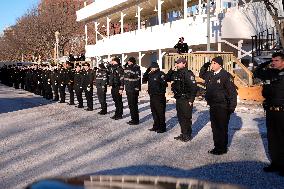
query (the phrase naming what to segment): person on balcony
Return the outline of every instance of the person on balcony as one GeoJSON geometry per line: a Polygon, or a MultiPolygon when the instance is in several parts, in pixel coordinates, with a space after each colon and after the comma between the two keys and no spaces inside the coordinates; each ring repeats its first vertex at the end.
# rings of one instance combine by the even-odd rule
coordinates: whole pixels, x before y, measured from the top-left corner
{"type": "Polygon", "coordinates": [[[115,104],[115,114],[110,118],[117,120],[122,119],[123,112],[123,108],[122,95],[124,87],[124,78],[123,76],[124,72],[120,62],[120,58],[116,57],[112,59],[111,63],[108,68],[109,72],[109,85],[112,87],[111,90],[112,97],[115,104]]]}
{"type": "Polygon", "coordinates": [[[177,51],[177,53],[181,54],[182,53],[188,53],[189,48],[187,44],[188,43],[184,43],[184,39],[185,38],[181,37],[178,42],[174,47],[177,51]]]}
{"type": "Polygon", "coordinates": [[[192,71],[187,69],[187,60],[184,58],[179,58],[175,63],[175,65],[174,70],[170,69],[166,76],[166,80],[170,82],[171,81],[173,81],[172,86],[172,90],[174,94],[174,98],[176,99],[176,106],[178,121],[181,127],[181,133],[178,137],[174,137],[174,139],[179,140],[183,142],[187,142],[191,140],[192,128],[191,129],[192,123],[192,116],[193,102],[194,102],[197,91],[197,86],[195,78],[195,76],[192,71]]]}
{"type": "Polygon", "coordinates": [[[127,62],[124,72],[124,81],[125,89],[127,97],[129,109],[130,109],[131,119],[129,122],[126,122],[130,125],[137,125],[139,124],[139,120],[138,101],[139,92],[141,89],[141,73],[140,66],[136,64],[136,60],[134,57],[130,57],[127,62]]]}
{"type": "Polygon", "coordinates": [[[232,75],[222,68],[223,64],[223,60],[221,56],[213,58],[211,62],[205,63],[201,68],[199,76],[205,80],[206,90],[205,98],[207,103],[210,107],[210,116],[211,126],[213,134],[214,148],[207,152],[214,155],[221,155],[227,153],[228,137],[228,127],[230,116],[234,111],[237,105],[237,94],[236,87],[232,75]],[[211,70],[207,71],[210,66],[211,64],[211,70]]]}
{"type": "Polygon", "coordinates": [[[271,159],[271,164],[263,169],[266,172],[279,172],[280,176],[284,176],[284,113],[284,54],[277,52],[272,55],[272,63],[271,61],[261,64],[256,68],[254,72],[254,76],[264,81],[263,89],[262,94],[265,99],[263,103],[264,110],[266,111],[266,121],[268,144],[268,149],[269,155],[271,159]]]}
{"type": "Polygon", "coordinates": [[[143,76],[143,80],[142,78],[143,83],[147,83],[148,81],[148,92],[150,96],[150,106],[154,122],[153,127],[148,130],[153,131],[154,131],[158,133],[162,133],[166,132],[165,114],[166,106],[166,98],[165,96],[167,84],[164,72],[160,71],[159,66],[157,62],[152,62],[150,66],[146,71],[143,76]]]}

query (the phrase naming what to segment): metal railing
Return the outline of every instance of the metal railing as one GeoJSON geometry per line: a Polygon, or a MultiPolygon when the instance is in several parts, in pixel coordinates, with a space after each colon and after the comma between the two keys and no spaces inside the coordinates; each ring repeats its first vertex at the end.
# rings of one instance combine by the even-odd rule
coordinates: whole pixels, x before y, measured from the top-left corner
{"type": "Polygon", "coordinates": [[[205,63],[217,56],[222,56],[224,63],[223,68],[234,76],[236,85],[248,86],[252,86],[253,84],[253,75],[251,71],[246,67],[234,56],[232,52],[196,52],[192,53],[188,53],[180,54],[175,53],[166,55],[164,57],[164,71],[166,72],[172,68],[173,66],[174,68],[174,63],[178,58],[182,57],[186,59],[188,64],[188,69],[190,69],[196,76],[200,76],[199,75],[200,70],[204,63],[205,63]],[[242,70],[243,75],[241,75],[234,70],[237,68],[242,70]]]}

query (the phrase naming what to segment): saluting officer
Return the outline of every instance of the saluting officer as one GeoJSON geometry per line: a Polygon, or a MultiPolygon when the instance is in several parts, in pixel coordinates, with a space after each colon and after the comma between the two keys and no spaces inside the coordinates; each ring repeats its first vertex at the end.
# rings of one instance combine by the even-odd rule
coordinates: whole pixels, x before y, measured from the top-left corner
{"type": "Polygon", "coordinates": [[[165,114],[166,106],[166,98],[165,96],[167,84],[164,72],[160,71],[159,66],[157,62],[152,62],[150,66],[146,71],[143,76],[143,83],[149,82],[148,83],[148,92],[150,96],[150,105],[153,118],[154,122],[153,127],[148,130],[153,131],[154,131],[158,133],[162,133],[166,132],[165,114]]]}
{"type": "Polygon", "coordinates": [[[214,148],[207,152],[216,155],[221,155],[227,153],[228,137],[228,126],[230,118],[230,115],[234,112],[237,105],[237,94],[236,87],[232,75],[222,68],[223,64],[223,60],[221,56],[216,56],[218,57],[213,58],[211,62],[205,63],[201,69],[199,76],[205,80],[206,90],[205,98],[207,102],[210,107],[210,116],[211,126],[213,134],[214,148]],[[211,64],[211,70],[207,71],[210,66],[211,64]]]}
{"type": "Polygon", "coordinates": [[[284,53],[274,53],[272,56],[272,62],[269,61],[258,66],[254,72],[254,76],[264,81],[263,89],[262,94],[265,99],[263,105],[266,112],[266,125],[267,129],[268,145],[269,155],[271,159],[271,164],[263,169],[266,172],[279,172],[280,176],[284,176],[284,53]]]}
{"type": "Polygon", "coordinates": [[[178,137],[174,137],[174,139],[179,140],[183,142],[187,142],[191,140],[192,128],[191,129],[192,123],[192,115],[193,103],[195,99],[197,91],[197,86],[195,78],[195,76],[192,71],[187,69],[187,60],[184,58],[179,58],[175,63],[175,71],[171,69],[169,71],[167,74],[167,81],[173,81],[172,86],[172,90],[174,94],[174,96],[176,100],[176,107],[178,120],[181,127],[181,133],[178,137]]]}
{"type": "Polygon", "coordinates": [[[99,101],[101,105],[101,112],[100,110],[99,114],[103,115],[107,114],[107,109],[106,96],[108,80],[108,71],[103,62],[99,64],[99,68],[96,72],[96,80],[95,84],[97,89],[97,94],[99,101]]]}
{"type": "Polygon", "coordinates": [[[140,66],[136,64],[136,59],[133,57],[131,57],[129,58],[124,70],[124,81],[125,89],[127,97],[129,109],[130,109],[131,119],[129,122],[126,122],[130,125],[135,125],[139,124],[139,120],[138,101],[139,92],[141,89],[141,75],[140,66]]]}
{"type": "Polygon", "coordinates": [[[81,65],[77,63],[75,66],[74,81],[74,88],[78,103],[78,108],[82,108],[84,107],[83,105],[83,101],[82,94],[83,90],[82,86],[83,76],[81,68],[81,65]]]}
{"type": "Polygon", "coordinates": [[[109,67],[109,85],[112,87],[111,90],[112,97],[115,104],[115,114],[110,118],[117,120],[122,119],[123,112],[123,108],[122,95],[124,87],[124,79],[123,75],[124,73],[123,69],[121,65],[120,59],[118,57],[114,57],[116,58],[113,58],[109,67]]]}
{"type": "Polygon", "coordinates": [[[83,72],[82,88],[85,93],[85,95],[87,102],[87,111],[93,111],[93,89],[94,73],[92,69],[90,69],[90,64],[86,62],[83,65],[83,69],[84,67],[82,74],[83,72]]]}

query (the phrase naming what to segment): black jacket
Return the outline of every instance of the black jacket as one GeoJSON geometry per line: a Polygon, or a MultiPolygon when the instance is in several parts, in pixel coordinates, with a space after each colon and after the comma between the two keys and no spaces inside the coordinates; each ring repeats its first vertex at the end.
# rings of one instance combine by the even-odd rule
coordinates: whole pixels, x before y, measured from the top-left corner
{"type": "Polygon", "coordinates": [[[124,88],[124,71],[122,67],[120,66],[122,65],[117,64],[115,65],[110,65],[108,71],[109,69],[109,85],[113,87],[119,87],[122,91],[124,88]]]}
{"type": "Polygon", "coordinates": [[[223,69],[217,74],[215,76],[213,71],[208,71],[208,69],[210,65],[210,63],[205,63],[201,68],[199,76],[203,79],[205,80],[206,90],[205,98],[208,104],[208,105],[213,106],[215,105],[227,107],[228,108],[230,112],[234,112],[235,109],[237,105],[237,92],[232,75],[225,70],[223,69]]]}
{"type": "Polygon", "coordinates": [[[126,66],[124,70],[124,79],[125,91],[128,92],[137,92],[141,90],[141,75],[140,66],[136,64],[132,64],[130,65],[126,65],[126,66]]]}
{"type": "Polygon", "coordinates": [[[176,71],[170,70],[169,71],[166,76],[166,80],[169,81],[173,81],[172,86],[172,90],[176,99],[181,98],[185,98],[192,102],[194,101],[197,91],[197,86],[193,72],[187,69],[188,68],[184,68],[176,71]]]}
{"type": "Polygon", "coordinates": [[[108,70],[106,68],[104,69],[101,68],[97,70],[96,73],[96,79],[95,83],[96,87],[106,87],[108,83],[108,70]]]}
{"type": "Polygon", "coordinates": [[[260,65],[255,69],[254,73],[254,77],[256,77],[262,80],[263,82],[263,89],[262,94],[265,99],[265,104],[269,106],[283,106],[284,108],[284,69],[280,70],[277,69],[267,68],[267,65],[271,62],[267,62],[260,65]]]}
{"type": "Polygon", "coordinates": [[[150,72],[150,74],[148,69],[144,74],[143,77],[143,83],[149,82],[148,83],[148,92],[150,95],[161,94],[165,94],[166,92],[167,83],[166,80],[165,73],[159,70],[154,71],[156,72],[150,72]]]}
{"type": "Polygon", "coordinates": [[[92,89],[93,89],[94,74],[93,70],[89,69],[88,71],[83,71],[82,74],[83,74],[82,85],[83,90],[87,90],[87,88],[92,89]]]}
{"type": "Polygon", "coordinates": [[[79,72],[75,71],[74,76],[74,90],[78,90],[82,89],[83,82],[82,84],[83,80],[83,72],[80,70],[79,72]]]}

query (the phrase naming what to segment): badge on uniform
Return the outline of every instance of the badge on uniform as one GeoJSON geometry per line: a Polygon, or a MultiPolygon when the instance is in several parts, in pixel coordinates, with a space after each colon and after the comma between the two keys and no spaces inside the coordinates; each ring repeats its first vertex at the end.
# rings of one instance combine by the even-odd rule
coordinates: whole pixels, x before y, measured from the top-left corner
{"type": "Polygon", "coordinates": [[[192,77],[189,79],[191,79],[194,84],[195,82],[195,77],[194,76],[190,76],[192,77]]]}
{"type": "Polygon", "coordinates": [[[283,76],[284,74],[284,72],[280,72],[279,75],[279,76],[283,76]]]}
{"type": "Polygon", "coordinates": [[[219,80],[218,78],[217,83],[221,83],[220,78],[219,80]]]}

